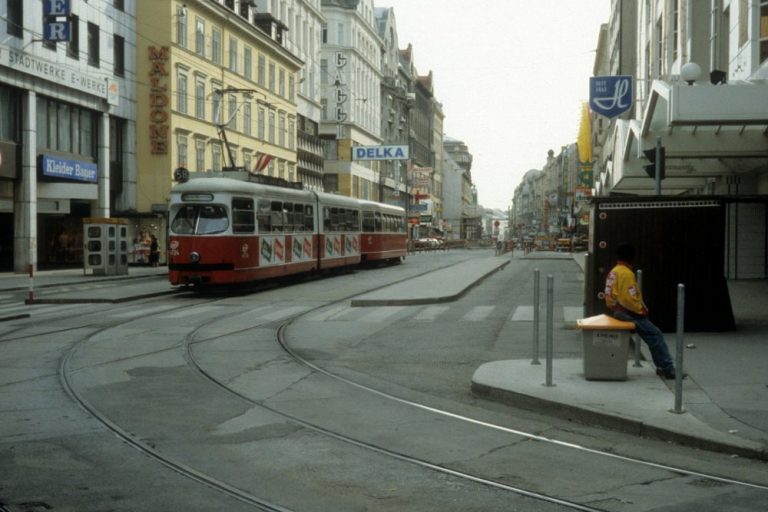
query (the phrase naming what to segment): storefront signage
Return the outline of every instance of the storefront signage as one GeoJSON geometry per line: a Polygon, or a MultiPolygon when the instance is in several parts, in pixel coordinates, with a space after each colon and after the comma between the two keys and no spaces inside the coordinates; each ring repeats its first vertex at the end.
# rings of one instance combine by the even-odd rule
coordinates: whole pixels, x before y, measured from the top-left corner
{"type": "Polygon", "coordinates": [[[409,149],[408,145],[391,145],[387,146],[356,146],[352,148],[352,160],[405,160],[409,159],[409,149]]]}
{"type": "Polygon", "coordinates": [[[148,57],[150,62],[149,73],[150,86],[149,91],[149,131],[151,154],[167,154],[169,142],[169,119],[168,108],[170,104],[167,79],[169,73],[166,66],[170,56],[170,50],[168,46],[158,47],[150,46],[148,50],[148,57]]]}
{"type": "Polygon", "coordinates": [[[630,110],[632,106],[633,96],[633,76],[622,75],[620,76],[599,76],[590,78],[590,97],[589,104],[591,109],[596,113],[609,118],[614,118],[630,110]]]}
{"type": "Polygon", "coordinates": [[[69,18],[71,6],[69,0],[43,0],[43,38],[45,41],[60,42],[66,42],[70,40],[71,26],[71,22],[69,18]]]}
{"type": "MultiPolygon", "coordinates": [[[[335,56],[336,72],[336,77],[334,81],[336,96],[336,119],[337,123],[344,123],[347,119],[347,112],[345,106],[348,96],[346,90],[346,86],[343,75],[343,70],[347,62],[347,58],[343,52],[336,52],[335,56]]],[[[341,139],[343,135],[341,125],[336,128],[338,129],[337,137],[341,139]]]]}
{"type": "Polygon", "coordinates": [[[103,98],[107,98],[108,92],[108,82],[106,78],[83,73],[75,69],[68,68],[56,63],[50,62],[34,55],[29,54],[23,51],[0,45],[0,65],[11,68],[23,73],[61,85],[73,88],[103,98]]]}
{"type": "Polygon", "coordinates": [[[98,168],[95,163],[66,159],[47,155],[43,155],[41,159],[42,175],[50,177],[61,178],[92,183],[98,182],[98,168]]]}

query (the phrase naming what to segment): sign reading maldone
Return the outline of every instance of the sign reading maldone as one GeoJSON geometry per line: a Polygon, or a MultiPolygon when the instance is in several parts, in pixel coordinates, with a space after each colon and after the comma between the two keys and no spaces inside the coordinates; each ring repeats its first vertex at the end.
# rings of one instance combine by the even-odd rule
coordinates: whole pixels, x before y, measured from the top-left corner
{"type": "Polygon", "coordinates": [[[405,160],[409,159],[409,149],[408,145],[391,145],[387,146],[356,146],[352,147],[352,160],[405,160]]]}
{"type": "Polygon", "coordinates": [[[589,104],[592,111],[609,118],[613,118],[618,116],[631,109],[633,98],[633,80],[632,76],[624,75],[619,76],[599,76],[590,78],[590,99],[589,104]]]}

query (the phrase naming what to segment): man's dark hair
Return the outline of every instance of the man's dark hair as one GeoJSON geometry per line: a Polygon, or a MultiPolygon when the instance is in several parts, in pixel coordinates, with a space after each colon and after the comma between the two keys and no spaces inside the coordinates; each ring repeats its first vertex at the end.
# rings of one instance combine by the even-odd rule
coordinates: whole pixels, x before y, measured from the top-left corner
{"type": "Polygon", "coordinates": [[[616,255],[620,260],[628,262],[632,262],[634,258],[635,252],[634,246],[632,244],[625,242],[621,242],[616,248],[616,255]]]}

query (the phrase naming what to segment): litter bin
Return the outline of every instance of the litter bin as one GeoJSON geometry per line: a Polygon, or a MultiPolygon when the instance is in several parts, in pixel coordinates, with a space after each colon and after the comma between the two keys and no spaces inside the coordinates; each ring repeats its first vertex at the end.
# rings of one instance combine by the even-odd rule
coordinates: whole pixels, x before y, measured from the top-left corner
{"type": "Polygon", "coordinates": [[[630,332],[635,329],[634,323],[615,319],[615,318],[604,314],[577,320],[577,327],[582,330],[583,346],[583,367],[584,375],[587,380],[626,380],[629,349],[629,342],[630,332]]]}

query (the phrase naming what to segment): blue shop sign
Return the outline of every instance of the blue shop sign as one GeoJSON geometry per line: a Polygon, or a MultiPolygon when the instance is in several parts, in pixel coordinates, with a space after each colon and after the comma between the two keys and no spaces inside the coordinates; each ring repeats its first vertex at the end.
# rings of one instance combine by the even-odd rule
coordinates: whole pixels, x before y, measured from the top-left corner
{"type": "Polygon", "coordinates": [[[67,159],[45,155],[43,155],[41,160],[42,174],[49,177],[61,178],[92,183],[98,182],[98,166],[94,163],[67,159]]]}
{"type": "Polygon", "coordinates": [[[590,97],[589,104],[592,111],[609,118],[614,118],[630,110],[632,106],[633,96],[633,76],[622,75],[620,76],[602,76],[590,78],[590,97]]]}

